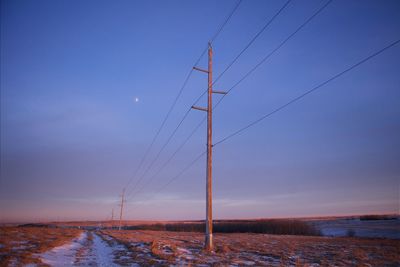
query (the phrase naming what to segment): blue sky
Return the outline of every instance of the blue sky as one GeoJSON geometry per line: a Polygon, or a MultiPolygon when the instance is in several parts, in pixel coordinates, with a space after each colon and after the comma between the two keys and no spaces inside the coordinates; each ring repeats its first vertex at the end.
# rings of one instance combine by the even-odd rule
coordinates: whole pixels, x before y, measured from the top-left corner
{"type": "MultiPolygon", "coordinates": [[[[34,220],[104,219],[111,215],[123,187],[131,179],[135,182],[155,156],[193,101],[206,89],[207,77],[203,73],[194,72],[137,176],[133,174],[196,59],[235,5],[235,1],[49,1],[7,0],[1,2],[1,139],[0,221],[34,220]]],[[[400,121],[399,88],[400,46],[396,45],[378,56],[255,126],[214,148],[214,218],[296,217],[301,216],[399,212],[400,144],[400,121]]],[[[399,1],[334,1],[228,95],[214,112],[214,141],[217,141],[400,38],[399,1]]],[[[202,219],[205,214],[205,157],[162,191],[155,193],[205,149],[206,128],[204,124],[163,171],[147,184],[148,179],[168,158],[205,115],[199,111],[192,111],[143,180],[145,187],[126,205],[127,219],[202,219]]],[[[287,7],[215,85],[216,89],[227,90],[249,70],[278,45],[326,1],[304,1],[292,0],[287,7]]],[[[286,1],[250,1],[244,0],[213,44],[214,77],[218,75],[286,1]]],[[[207,60],[204,56],[197,66],[206,68],[207,60]]],[[[198,105],[206,105],[204,97],[198,105]]]]}

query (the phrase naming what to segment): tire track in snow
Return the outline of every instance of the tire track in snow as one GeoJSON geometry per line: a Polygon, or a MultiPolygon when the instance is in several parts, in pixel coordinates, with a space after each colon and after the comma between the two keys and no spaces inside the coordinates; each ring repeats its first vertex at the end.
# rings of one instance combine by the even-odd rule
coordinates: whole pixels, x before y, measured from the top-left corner
{"type": "Polygon", "coordinates": [[[119,266],[115,262],[114,264],[115,256],[123,254],[127,257],[131,254],[121,245],[111,246],[100,237],[97,233],[91,232],[83,232],[80,236],[69,243],[52,249],[39,255],[42,262],[51,266],[119,266]]]}

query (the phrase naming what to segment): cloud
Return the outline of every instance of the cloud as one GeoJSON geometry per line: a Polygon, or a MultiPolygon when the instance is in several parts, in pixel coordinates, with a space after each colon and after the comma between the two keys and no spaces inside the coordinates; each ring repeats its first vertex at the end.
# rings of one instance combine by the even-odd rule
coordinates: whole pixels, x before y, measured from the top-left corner
{"type": "Polygon", "coordinates": [[[58,202],[82,203],[80,204],[101,204],[108,205],[115,204],[116,202],[116,198],[114,197],[98,197],[76,198],[59,198],[55,197],[51,199],[58,202]]]}

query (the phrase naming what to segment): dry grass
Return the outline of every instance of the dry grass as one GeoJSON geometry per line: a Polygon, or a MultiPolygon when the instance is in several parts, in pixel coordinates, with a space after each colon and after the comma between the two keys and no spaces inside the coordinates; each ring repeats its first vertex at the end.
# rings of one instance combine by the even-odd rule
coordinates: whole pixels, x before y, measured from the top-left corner
{"type": "MultiPolygon", "coordinates": [[[[400,266],[400,240],[349,238],[340,238],[309,236],[272,235],[264,234],[240,233],[223,233],[214,235],[215,245],[215,253],[210,253],[203,250],[204,235],[200,233],[186,232],[111,230],[104,230],[97,233],[113,248],[123,246],[125,250],[115,250],[115,263],[125,266],[136,263],[142,266],[167,266],[174,265],[183,266],[200,265],[225,266],[229,265],[240,266],[251,265],[262,266],[400,266]]],[[[69,242],[80,234],[81,230],[76,229],[13,227],[1,227],[0,232],[0,266],[22,266],[31,262],[43,266],[35,255],[69,242]]],[[[89,231],[84,248],[88,247],[93,240],[92,232],[89,231]]],[[[76,253],[76,264],[79,264],[80,257],[84,257],[85,252],[78,249],[76,253]]]]}
{"type": "Polygon", "coordinates": [[[159,264],[166,265],[172,264],[185,265],[209,264],[216,265],[243,265],[304,266],[315,264],[322,266],[400,266],[400,240],[377,239],[343,238],[299,236],[284,236],[260,234],[218,234],[214,235],[215,243],[215,253],[208,253],[203,250],[203,235],[199,233],[150,231],[121,231],[109,230],[101,232],[125,244],[135,244],[134,248],[137,253],[138,243],[147,250],[147,257],[160,260],[159,264]]]}
{"type": "Polygon", "coordinates": [[[35,254],[44,252],[58,246],[63,245],[79,235],[83,231],[75,229],[56,229],[48,228],[26,227],[0,227],[0,260],[1,266],[21,266],[25,264],[32,263],[43,265],[39,259],[35,255],[35,254]]]}

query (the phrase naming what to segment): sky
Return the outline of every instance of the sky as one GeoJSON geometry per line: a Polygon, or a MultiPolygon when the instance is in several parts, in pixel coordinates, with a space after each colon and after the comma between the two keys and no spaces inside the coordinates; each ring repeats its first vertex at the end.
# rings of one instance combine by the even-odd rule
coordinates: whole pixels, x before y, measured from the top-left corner
{"type": "MultiPolygon", "coordinates": [[[[1,4],[1,136],[0,221],[95,220],[110,219],[113,208],[116,215],[122,189],[128,184],[124,218],[135,220],[177,220],[205,218],[205,176],[206,160],[204,156],[178,177],[174,178],[206,148],[206,125],[202,124],[186,144],[157,175],[157,170],[164,164],[205,116],[203,111],[191,110],[163,151],[156,156],[196,98],[207,88],[207,75],[201,72],[193,72],[142,165],[140,163],[195,62],[237,3],[233,0],[213,1],[185,1],[3,0],[1,4]]],[[[399,213],[400,167],[400,45],[398,44],[252,127],[213,148],[213,216],[220,219],[295,217],[364,214],[399,213]]],[[[213,112],[213,137],[214,143],[282,105],[400,38],[400,2],[395,0],[379,1],[334,0],[320,13],[228,94],[213,112]]],[[[227,91],[326,2],[293,0],[214,85],[215,90],[227,91]]],[[[213,74],[216,78],[287,1],[243,0],[213,43],[213,74]]],[[[203,56],[196,67],[207,68],[207,57],[203,56]]],[[[202,96],[199,106],[206,106],[206,98],[202,96]]],[[[222,95],[214,95],[215,103],[222,95]]]]}

